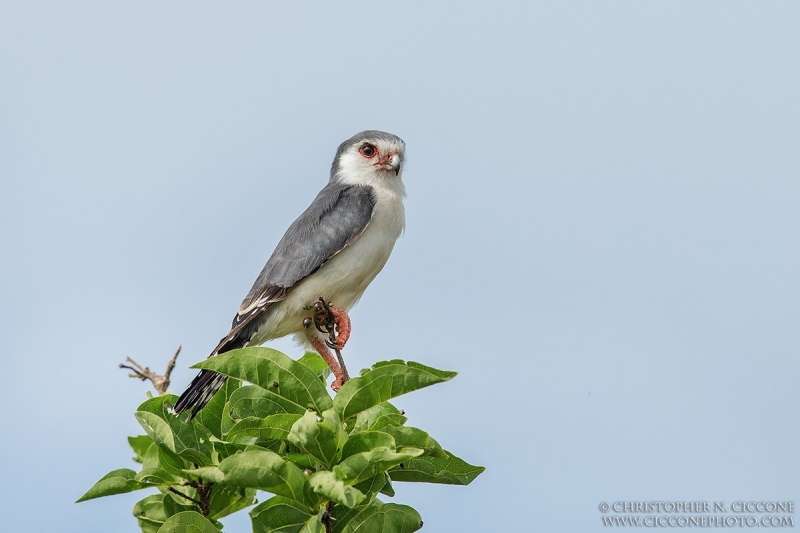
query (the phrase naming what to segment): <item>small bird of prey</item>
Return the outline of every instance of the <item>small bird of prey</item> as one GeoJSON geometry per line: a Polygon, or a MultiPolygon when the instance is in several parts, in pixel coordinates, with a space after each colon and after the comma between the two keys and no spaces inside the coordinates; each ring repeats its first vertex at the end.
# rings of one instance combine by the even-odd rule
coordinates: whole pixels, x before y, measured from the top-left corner
{"type": "MultiPolygon", "coordinates": [[[[340,332],[335,348],[342,349],[350,330],[347,312],[356,304],[370,283],[382,269],[405,225],[403,172],[405,144],[399,137],[382,131],[368,130],[354,135],[339,146],[331,167],[329,180],[310,205],[289,227],[260,273],[234,316],[230,331],[208,357],[243,347],[260,345],[270,340],[292,334],[300,344],[314,349],[324,358],[334,374],[333,389],[338,390],[342,386],[343,371],[326,344],[326,336],[314,327],[306,327],[316,314],[313,305],[320,297],[329,302],[340,332]]],[[[176,403],[174,411],[180,413],[191,409],[190,417],[194,417],[224,384],[226,376],[202,369],[176,403]]]]}

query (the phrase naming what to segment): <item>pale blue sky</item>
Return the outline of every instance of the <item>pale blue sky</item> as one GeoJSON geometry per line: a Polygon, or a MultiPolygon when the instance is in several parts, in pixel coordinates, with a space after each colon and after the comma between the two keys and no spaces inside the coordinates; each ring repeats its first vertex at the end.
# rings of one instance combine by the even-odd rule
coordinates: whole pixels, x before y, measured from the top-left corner
{"type": "MultiPolygon", "coordinates": [[[[71,502],[111,469],[133,466],[125,437],[141,432],[132,414],[148,388],[115,367],[129,355],[160,370],[179,343],[184,345],[171,390],[180,393],[194,374],[187,366],[205,357],[226,331],[236,308],[285,229],[324,184],[337,143],[366,128],[389,130],[407,141],[407,229],[387,266],[353,312],[354,333],[345,355],[352,371],[383,359],[404,358],[461,373],[454,381],[397,400],[415,426],[426,429],[447,448],[488,470],[469,487],[397,485],[396,501],[417,507],[428,531],[600,531],[601,500],[800,500],[798,349],[800,345],[800,5],[795,2],[442,2],[365,3],[187,2],[6,2],[0,3],[0,328],[4,345],[2,524],[7,531],[136,532],[131,509],[143,492],[75,505],[71,502]]],[[[225,520],[228,533],[250,531],[247,515],[225,520]]],[[[295,355],[299,352],[285,339],[271,345],[295,355]]]]}

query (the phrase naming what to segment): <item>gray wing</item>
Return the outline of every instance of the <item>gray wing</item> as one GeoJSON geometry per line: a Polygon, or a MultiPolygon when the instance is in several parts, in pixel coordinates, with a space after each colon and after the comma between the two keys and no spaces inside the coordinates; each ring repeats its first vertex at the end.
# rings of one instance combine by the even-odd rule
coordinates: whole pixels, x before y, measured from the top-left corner
{"type": "Polygon", "coordinates": [[[367,186],[350,186],[337,183],[330,183],[320,191],[312,203],[288,229],[246,296],[233,320],[231,332],[223,339],[211,355],[244,346],[248,342],[257,329],[259,317],[275,303],[283,300],[297,283],[313,273],[334,256],[360,236],[370,221],[376,201],[373,189],[367,186]]]}

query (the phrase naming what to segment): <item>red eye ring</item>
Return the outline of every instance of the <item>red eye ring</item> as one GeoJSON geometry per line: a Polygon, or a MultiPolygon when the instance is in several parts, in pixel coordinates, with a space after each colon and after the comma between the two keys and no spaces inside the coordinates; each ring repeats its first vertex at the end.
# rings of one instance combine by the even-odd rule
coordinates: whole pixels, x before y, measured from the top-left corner
{"type": "Polygon", "coordinates": [[[370,144],[365,144],[358,150],[363,157],[370,158],[374,157],[376,155],[377,151],[376,147],[370,144]]]}

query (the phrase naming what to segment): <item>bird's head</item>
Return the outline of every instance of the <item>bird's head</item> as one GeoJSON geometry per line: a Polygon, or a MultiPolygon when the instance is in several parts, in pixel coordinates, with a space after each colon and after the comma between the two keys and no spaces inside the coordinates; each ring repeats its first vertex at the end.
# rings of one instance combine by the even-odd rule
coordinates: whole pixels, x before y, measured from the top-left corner
{"type": "Polygon", "coordinates": [[[405,145],[403,140],[392,134],[375,130],[368,130],[359,133],[342,143],[338,149],[331,168],[331,180],[349,184],[366,185],[377,187],[394,189],[402,186],[401,180],[404,161],[405,145]]]}

